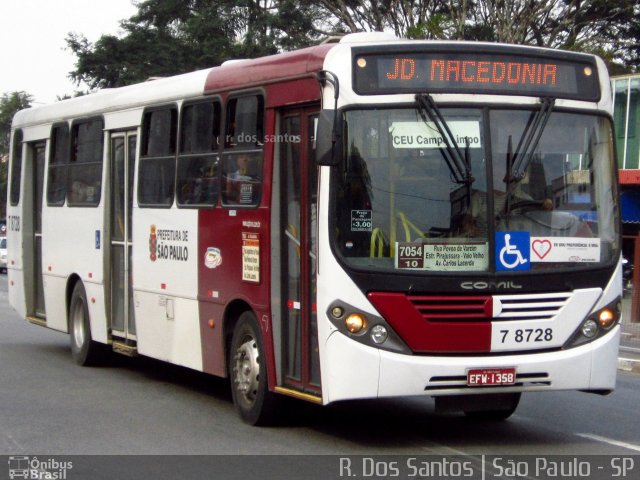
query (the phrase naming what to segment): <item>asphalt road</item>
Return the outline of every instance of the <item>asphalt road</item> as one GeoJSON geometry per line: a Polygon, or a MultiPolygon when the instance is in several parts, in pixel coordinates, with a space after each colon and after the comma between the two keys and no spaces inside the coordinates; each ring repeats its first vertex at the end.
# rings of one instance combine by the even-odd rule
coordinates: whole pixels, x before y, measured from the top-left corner
{"type": "MultiPolygon", "coordinates": [[[[619,373],[616,393],[603,397],[578,392],[532,393],[524,395],[516,414],[507,421],[499,423],[474,422],[458,414],[435,414],[433,400],[422,398],[344,402],[323,408],[291,401],[286,421],[278,427],[258,428],[244,425],[234,412],[227,381],[146,358],[116,357],[107,367],[80,368],[71,361],[68,336],[23,321],[7,304],[6,275],[0,275],[0,455],[258,455],[298,455],[287,459],[287,465],[302,471],[312,468],[305,455],[370,456],[408,455],[540,455],[640,455],[640,374],[619,373]]],[[[636,472],[640,472],[640,457],[636,457],[636,472]]],[[[0,478],[6,472],[0,463],[0,478]]],[[[305,473],[304,478],[316,478],[305,473]]]]}

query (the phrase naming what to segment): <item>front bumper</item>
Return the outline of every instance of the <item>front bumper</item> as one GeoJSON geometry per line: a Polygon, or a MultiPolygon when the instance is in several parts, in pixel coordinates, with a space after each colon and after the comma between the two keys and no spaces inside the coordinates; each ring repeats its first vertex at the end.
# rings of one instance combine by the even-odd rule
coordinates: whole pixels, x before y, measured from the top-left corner
{"type": "Polygon", "coordinates": [[[431,356],[398,354],[366,346],[353,341],[337,331],[327,339],[325,361],[323,365],[323,394],[325,403],[349,399],[425,395],[434,396],[510,392],[573,390],[610,391],[615,388],[618,349],[620,336],[620,325],[606,335],[590,343],[572,349],[515,354],[466,356],[431,356]],[[466,385],[466,371],[471,368],[501,368],[516,367],[517,381],[516,386],[494,387],[470,387],[466,385]]]}

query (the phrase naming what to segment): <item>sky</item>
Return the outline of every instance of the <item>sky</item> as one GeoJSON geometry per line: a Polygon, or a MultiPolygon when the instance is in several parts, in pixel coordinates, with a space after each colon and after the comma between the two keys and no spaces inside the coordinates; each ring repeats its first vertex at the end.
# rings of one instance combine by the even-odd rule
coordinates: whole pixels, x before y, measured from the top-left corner
{"type": "Polygon", "coordinates": [[[59,96],[87,89],[85,85],[76,86],[69,78],[69,72],[74,70],[75,56],[67,47],[65,39],[69,32],[83,34],[90,42],[94,42],[104,34],[119,35],[120,31],[119,22],[134,15],[137,11],[131,0],[0,0],[0,94],[23,90],[34,98],[34,104],[55,102],[59,96]]]}

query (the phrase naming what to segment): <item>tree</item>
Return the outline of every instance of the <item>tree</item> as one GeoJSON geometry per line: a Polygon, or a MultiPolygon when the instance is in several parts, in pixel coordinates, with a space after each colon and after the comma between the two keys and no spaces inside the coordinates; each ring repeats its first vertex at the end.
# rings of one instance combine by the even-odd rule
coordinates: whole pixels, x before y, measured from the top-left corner
{"type": "MultiPolygon", "coordinates": [[[[321,19],[336,31],[345,31],[351,33],[366,31],[390,31],[399,37],[416,38],[451,38],[451,24],[450,10],[446,1],[440,0],[403,0],[381,1],[337,0],[317,0],[330,16],[321,19]]],[[[323,31],[323,27],[316,26],[318,30],[323,31]]],[[[462,0],[464,6],[468,1],[462,0]]]]}
{"type": "Polygon", "coordinates": [[[23,91],[16,92],[4,93],[0,98],[0,155],[4,156],[9,154],[10,135],[13,117],[17,111],[30,107],[33,100],[32,96],[23,91]]]}
{"type": "Polygon", "coordinates": [[[171,75],[215,66],[230,58],[251,58],[310,45],[332,34],[368,31],[389,31],[400,37],[423,39],[457,39],[512,43],[591,52],[601,55],[615,72],[636,70],[640,59],[640,0],[322,0],[149,0],[138,3],[138,13],[121,23],[122,36],[105,35],[93,44],[80,34],[69,33],[66,42],[77,58],[76,68],[69,76],[78,83],[85,82],[91,89],[120,86],[143,81],[150,77],[171,75]]]}
{"type": "Polygon", "coordinates": [[[322,24],[313,24],[317,31],[324,31],[328,24],[348,32],[367,31],[390,31],[400,37],[434,39],[461,39],[511,43],[590,52],[601,55],[615,71],[637,69],[640,58],[640,0],[616,0],[389,0],[385,1],[341,0],[318,0],[329,15],[322,24]]]}
{"type": "Polygon", "coordinates": [[[208,0],[146,0],[138,5],[138,12],[130,18],[121,22],[123,36],[104,35],[93,44],[80,34],[70,33],[67,37],[67,45],[77,57],[76,68],[69,76],[79,84],[83,81],[92,89],[122,86],[143,81],[151,77],[172,75],[215,66],[230,58],[251,58],[275,53],[280,50],[303,47],[318,39],[320,35],[313,31],[311,19],[317,10],[310,2],[297,8],[294,0],[273,1],[269,0],[220,0],[215,2],[208,0]]]}
{"type": "Polygon", "coordinates": [[[121,38],[111,35],[104,35],[93,45],[82,35],[70,33],[67,38],[67,44],[77,58],[76,69],[69,74],[74,81],[86,83],[91,89],[117,87],[147,80],[151,77],[165,76],[195,70],[221,61],[220,54],[228,50],[228,38],[233,38],[234,31],[224,24],[224,19],[214,4],[202,9],[195,15],[192,10],[194,2],[179,0],[149,0],[140,4],[138,14],[121,23],[124,34],[121,38]]]}
{"type": "Polygon", "coordinates": [[[18,92],[4,93],[0,98],[0,219],[6,218],[7,180],[7,173],[11,132],[12,119],[16,112],[22,109],[30,107],[33,100],[32,96],[22,91],[18,92]]]}
{"type": "Polygon", "coordinates": [[[494,41],[538,46],[594,53],[603,57],[613,71],[633,71],[636,67],[637,56],[640,39],[640,2],[636,0],[549,0],[545,1],[527,0],[486,0],[475,2],[469,12],[472,26],[483,26],[483,31],[492,33],[483,39],[494,41]]]}

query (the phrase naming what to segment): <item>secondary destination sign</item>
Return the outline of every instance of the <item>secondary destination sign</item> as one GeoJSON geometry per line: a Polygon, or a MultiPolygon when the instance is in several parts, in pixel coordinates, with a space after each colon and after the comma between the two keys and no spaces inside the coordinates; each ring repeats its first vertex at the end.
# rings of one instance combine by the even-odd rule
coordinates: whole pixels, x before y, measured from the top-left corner
{"type": "Polygon", "coordinates": [[[536,56],[512,53],[466,53],[443,51],[388,53],[362,53],[354,51],[354,89],[359,94],[418,93],[463,93],[538,96],[595,101],[599,100],[600,96],[596,63],[591,57],[581,56],[575,60],[568,60],[569,55],[564,52],[556,58],[552,56],[536,56]]]}

